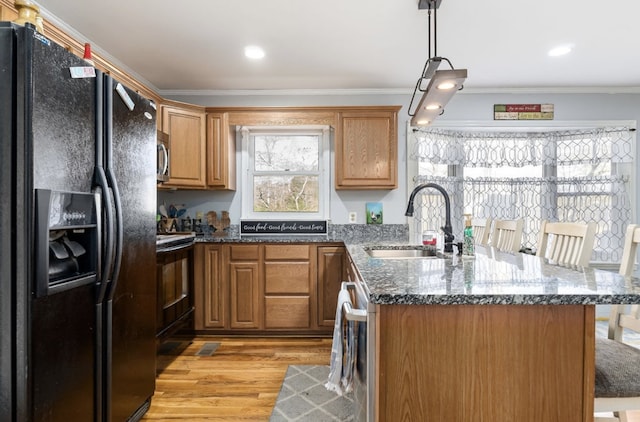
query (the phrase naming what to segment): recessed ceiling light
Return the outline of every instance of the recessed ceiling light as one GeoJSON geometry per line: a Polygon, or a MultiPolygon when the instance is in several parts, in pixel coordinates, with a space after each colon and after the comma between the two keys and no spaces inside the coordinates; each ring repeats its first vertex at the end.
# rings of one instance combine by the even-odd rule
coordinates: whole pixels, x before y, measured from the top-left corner
{"type": "Polygon", "coordinates": [[[549,49],[548,55],[552,57],[562,56],[567,54],[571,52],[572,48],[572,45],[561,45],[563,46],[558,46],[550,50],[549,49]]]}
{"type": "Polygon", "coordinates": [[[261,47],[253,45],[250,45],[245,47],[244,52],[246,57],[252,59],[260,59],[264,58],[265,54],[265,52],[261,47]]]}

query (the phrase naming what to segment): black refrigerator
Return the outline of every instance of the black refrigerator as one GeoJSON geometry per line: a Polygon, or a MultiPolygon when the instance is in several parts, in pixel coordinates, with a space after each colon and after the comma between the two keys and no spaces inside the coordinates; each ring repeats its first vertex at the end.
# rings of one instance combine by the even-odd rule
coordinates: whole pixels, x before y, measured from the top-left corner
{"type": "Polygon", "coordinates": [[[123,421],[140,419],[148,408],[155,385],[155,316],[156,115],[154,103],[89,66],[85,62],[35,31],[33,26],[0,22],[0,336],[0,421],[123,421]]]}

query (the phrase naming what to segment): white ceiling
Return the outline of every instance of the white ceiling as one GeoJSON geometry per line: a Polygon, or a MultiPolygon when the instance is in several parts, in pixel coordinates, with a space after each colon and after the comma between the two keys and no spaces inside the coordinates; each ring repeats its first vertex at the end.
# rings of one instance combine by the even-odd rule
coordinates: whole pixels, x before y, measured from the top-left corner
{"type": "MultiPolygon", "coordinates": [[[[38,0],[43,15],[74,29],[81,40],[92,43],[94,50],[114,59],[161,93],[196,91],[243,90],[348,90],[411,93],[427,57],[427,11],[418,9],[417,0],[192,0],[116,0],[102,1],[38,0]],[[266,56],[260,63],[244,58],[243,47],[249,44],[258,44],[266,50],[266,56]]],[[[640,92],[640,0],[537,0],[443,0],[438,12],[438,55],[447,57],[455,67],[469,69],[465,89],[479,92],[504,89],[542,91],[569,90],[576,92],[640,92]],[[575,47],[570,55],[554,58],[547,56],[548,50],[560,44],[571,44],[575,47]]]]}

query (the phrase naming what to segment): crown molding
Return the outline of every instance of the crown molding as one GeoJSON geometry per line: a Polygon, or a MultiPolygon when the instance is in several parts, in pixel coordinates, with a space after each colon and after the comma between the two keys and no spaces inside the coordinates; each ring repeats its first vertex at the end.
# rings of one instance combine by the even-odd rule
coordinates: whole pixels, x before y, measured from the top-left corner
{"type": "MultiPolygon", "coordinates": [[[[370,89],[286,89],[226,90],[162,90],[158,91],[163,97],[182,96],[326,96],[379,95],[411,95],[412,91],[408,89],[393,88],[389,89],[380,89],[372,88],[370,89]]],[[[476,88],[468,87],[455,95],[483,94],[640,94],[640,87],[603,87],[542,87],[520,88],[476,88]]]]}

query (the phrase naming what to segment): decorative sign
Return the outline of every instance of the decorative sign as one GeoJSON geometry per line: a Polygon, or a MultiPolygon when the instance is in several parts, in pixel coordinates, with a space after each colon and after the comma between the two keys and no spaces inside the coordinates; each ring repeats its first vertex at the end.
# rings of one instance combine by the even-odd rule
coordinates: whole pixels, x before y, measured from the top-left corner
{"type": "Polygon", "coordinates": [[[554,104],[494,104],[494,120],[554,120],[554,104]]]}
{"type": "Polygon", "coordinates": [[[290,234],[303,235],[326,235],[328,232],[327,220],[312,221],[302,220],[269,220],[265,221],[257,220],[242,220],[240,226],[240,233],[245,235],[249,234],[256,235],[290,234]]]}

